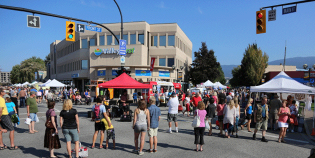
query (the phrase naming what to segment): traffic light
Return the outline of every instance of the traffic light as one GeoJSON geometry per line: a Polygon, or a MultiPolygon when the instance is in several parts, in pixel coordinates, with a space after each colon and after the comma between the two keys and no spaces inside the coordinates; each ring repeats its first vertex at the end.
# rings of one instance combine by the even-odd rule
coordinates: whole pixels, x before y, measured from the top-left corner
{"type": "Polygon", "coordinates": [[[75,41],[75,22],[67,21],[66,22],[66,41],[75,41]]]}
{"type": "Polygon", "coordinates": [[[259,10],[261,11],[257,11],[256,14],[256,34],[266,33],[266,10],[259,10]]]}

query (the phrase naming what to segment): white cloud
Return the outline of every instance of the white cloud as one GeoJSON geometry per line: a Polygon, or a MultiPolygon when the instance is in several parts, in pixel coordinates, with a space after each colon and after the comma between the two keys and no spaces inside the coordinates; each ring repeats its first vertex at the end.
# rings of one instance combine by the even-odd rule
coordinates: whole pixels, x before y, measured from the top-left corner
{"type": "Polygon", "coordinates": [[[200,7],[198,7],[198,11],[200,14],[204,14],[203,13],[200,7]]]}

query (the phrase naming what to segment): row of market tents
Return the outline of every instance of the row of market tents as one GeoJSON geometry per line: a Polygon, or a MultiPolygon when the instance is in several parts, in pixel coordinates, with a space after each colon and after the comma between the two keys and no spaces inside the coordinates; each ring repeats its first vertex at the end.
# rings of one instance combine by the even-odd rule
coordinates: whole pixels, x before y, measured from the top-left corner
{"type": "Polygon", "coordinates": [[[225,89],[229,87],[223,85],[219,82],[212,83],[210,80],[207,80],[206,82],[201,85],[204,87],[211,87],[225,89]]]}
{"type": "Polygon", "coordinates": [[[51,80],[50,79],[44,83],[39,82],[35,81],[31,83],[27,82],[21,84],[21,83],[15,84],[12,86],[19,87],[33,86],[36,87],[64,87],[68,86],[60,82],[55,79],[51,80]]]}

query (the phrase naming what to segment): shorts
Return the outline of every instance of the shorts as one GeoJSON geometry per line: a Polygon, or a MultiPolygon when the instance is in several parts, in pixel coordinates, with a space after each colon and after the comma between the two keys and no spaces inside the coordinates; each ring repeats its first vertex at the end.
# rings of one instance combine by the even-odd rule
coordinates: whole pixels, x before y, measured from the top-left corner
{"type": "Polygon", "coordinates": [[[148,132],[148,136],[151,137],[156,137],[158,132],[158,128],[150,128],[148,132]]]}
{"type": "Polygon", "coordinates": [[[79,139],[78,130],[76,129],[62,129],[62,131],[67,142],[71,142],[71,140],[74,142],[79,141],[79,139]]]}
{"type": "Polygon", "coordinates": [[[41,96],[38,96],[35,98],[40,99],[41,96]]]}
{"type": "Polygon", "coordinates": [[[171,121],[177,122],[177,114],[169,114],[168,112],[167,121],[169,122],[173,122],[171,121]]]}
{"type": "Polygon", "coordinates": [[[123,112],[131,111],[130,110],[129,105],[125,105],[127,106],[123,106],[121,107],[123,112]]]}
{"type": "Polygon", "coordinates": [[[269,118],[274,120],[278,120],[279,119],[278,112],[270,112],[269,114],[269,118]]]}
{"type": "Polygon", "coordinates": [[[32,121],[36,122],[37,118],[37,114],[35,113],[30,113],[30,118],[32,123],[32,121]]]}
{"type": "Polygon", "coordinates": [[[144,124],[140,125],[135,125],[134,127],[134,131],[135,133],[146,132],[147,130],[147,124],[144,124]]]}
{"type": "Polygon", "coordinates": [[[266,131],[268,126],[268,120],[265,118],[263,118],[261,122],[256,122],[256,124],[255,129],[260,130],[261,129],[266,131]]]}
{"type": "Polygon", "coordinates": [[[278,127],[281,128],[281,127],[288,128],[289,124],[288,126],[288,123],[278,122],[278,127]]]}
{"type": "Polygon", "coordinates": [[[98,122],[97,124],[95,121],[95,131],[99,131],[100,130],[104,131],[105,130],[105,126],[103,122],[98,122]]]}
{"type": "Polygon", "coordinates": [[[106,133],[107,133],[107,140],[111,139],[114,140],[115,140],[115,132],[114,128],[112,129],[108,129],[106,133]]]}
{"type": "Polygon", "coordinates": [[[247,120],[251,120],[252,114],[247,114],[246,118],[247,120]]]}
{"type": "Polygon", "coordinates": [[[1,119],[0,123],[2,128],[7,130],[8,131],[13,131],[14,129],[13,124],[9,115],[3,115],[2,114],[1,119]]]}
{"type": "Polygon", "coordinates": [[[223,115],[219,115],[221,116],[218,116],[218,120],[219,122],[223,122],[223,121],[224,116],[223,115]]]}

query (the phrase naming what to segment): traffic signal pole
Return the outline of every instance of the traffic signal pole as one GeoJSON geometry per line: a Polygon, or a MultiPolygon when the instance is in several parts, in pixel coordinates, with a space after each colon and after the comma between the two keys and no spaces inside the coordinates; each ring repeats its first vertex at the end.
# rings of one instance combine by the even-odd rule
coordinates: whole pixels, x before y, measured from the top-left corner
{"type": "MultiPolygon", "coordinates": [[[[79,21],[91,24],[95,24],[100,26],[106,29],[107,30],[114,36],[118,43],[119,43],[119,40],[111,30],[105,26],[99,23],[98,23],[91,21],[75,18],[65,16],[54,14],[49,13],[45,12],[38,11],[25,8],[15,7],[3,5],[0,5],[0,8],[11,10],[13,10],[27,12],[35,14],[45,15],[48,16],[60,18],[70,20],[79,21]]],[[[117,5],[118,7],[118,5],[115,0],[115,2],[117,5]]],[[[123,28],[122,29],[123,31],[123,28]]],[[[122,33],[123,35],[123,32],[122,33]]]]}
{"type": "Polygon", "coordinates": [[[260,8],[260,10],[262,10],[268,8],[272,8],[281,6],[290,5],[302,3],[312,2],[315,1],[315,0],[303,0],[305,1],[300,1],[288,3],[276,5],[264,7],[260,8]]]}

